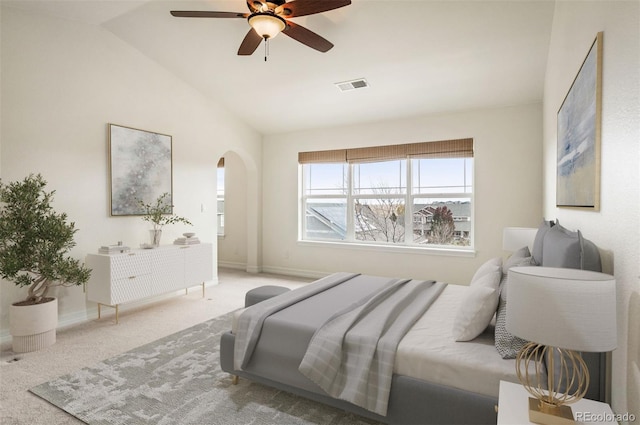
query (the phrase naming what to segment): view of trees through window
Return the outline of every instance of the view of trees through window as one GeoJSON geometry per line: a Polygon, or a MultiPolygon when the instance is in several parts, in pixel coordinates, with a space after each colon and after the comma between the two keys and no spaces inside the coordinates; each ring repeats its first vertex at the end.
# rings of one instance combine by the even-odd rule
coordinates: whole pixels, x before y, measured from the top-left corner
{"type": "Polygon", "coordinates": [[[408,159],[350,164],[344,163],[320,163],[302,164],[303,210],[303,239],[371,243],[468,247],[471,243],[472,219],[472,158],[442,158],[436,159],[408,159]]]}

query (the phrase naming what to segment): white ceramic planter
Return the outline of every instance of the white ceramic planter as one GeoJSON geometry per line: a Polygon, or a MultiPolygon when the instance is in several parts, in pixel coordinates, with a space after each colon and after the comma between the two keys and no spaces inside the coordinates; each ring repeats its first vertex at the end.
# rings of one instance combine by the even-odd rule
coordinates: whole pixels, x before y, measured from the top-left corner
{"type": "Polygon", "coordinates": [[[10,332],[12,336],[13,352],[25,352],[36,351],[54,344],[56,341],[56,331],[58,320],[58,302],[55,298],[51,301],[40,304],[24,306],[10,305],[10,332]]]}

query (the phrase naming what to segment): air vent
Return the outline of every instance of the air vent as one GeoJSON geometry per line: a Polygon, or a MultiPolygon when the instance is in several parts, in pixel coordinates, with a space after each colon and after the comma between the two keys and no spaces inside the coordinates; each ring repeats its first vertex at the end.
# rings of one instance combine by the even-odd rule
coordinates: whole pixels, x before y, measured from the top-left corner
{"type": "Polygon", "coordinates": [[[335,83],[339,90],[344,92],[353,90],[365,88],[369,87],[368,82],[363,78],[349,81],[335,83]]]}

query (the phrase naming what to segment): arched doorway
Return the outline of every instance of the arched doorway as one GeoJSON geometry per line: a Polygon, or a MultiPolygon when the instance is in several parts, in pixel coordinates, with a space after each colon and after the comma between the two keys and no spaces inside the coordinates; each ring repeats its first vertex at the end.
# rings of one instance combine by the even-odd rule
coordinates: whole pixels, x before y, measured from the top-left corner
{"type": "Polygon", "coordinates": [[[261,271],[259,245],[260,226],[259,221],[261,206],[259,202],[260,197],[258,188],[257,169],[253,160],[242,152],[229,150],[222,156],[223,160],[218,162],[218,176],[224,180],[224,185],[218,184],[218,223],[222,225],[217,238],[218,246],[218,266],[245,270],[252,273],[257,273],[261,271]]]}

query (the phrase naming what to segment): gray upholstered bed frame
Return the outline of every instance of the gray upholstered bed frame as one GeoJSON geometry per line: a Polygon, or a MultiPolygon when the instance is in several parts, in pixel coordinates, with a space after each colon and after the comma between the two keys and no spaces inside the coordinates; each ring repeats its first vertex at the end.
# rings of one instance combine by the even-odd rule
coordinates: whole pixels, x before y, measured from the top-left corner
{"type": "MultiPolygon", "coordinates": [[[[230,331],[222,335],[220,351],[221,368],[228,373],[295,394],[388,424],[495,424],[497,420],[497,398],[487,396],[399,375],[394,375],[391,391],[388,413],[385,418],[347,402],[333,398],[325,394],[317,393],[287,385],[243,371],[234,370],[233,359],[235,337],[230,331]]],[[[583,357],[588,366],[591,378],[590,385],[586,398],[605,401],[605,355],[600,353],[585,353],[583,357]]]]}
{"type": "MultiPolygon", "coordinates": [[[[495,424],[497,420],[497,398],[424,381],[401,375],[394,375],[392,384],[387,416],[383,417],[347,402],[330,397],[319,388],[316,392],[269,379],[254,373],[234,369],[234,335],[230,331],[222,336],[220,356],[222,369],[231,374],[242,377],[286,391],[388,424],[495,424]]],[[[533,259],[536,264],[552,267],[562,267],[577,268],[600,271],[601,265],[600,257],[597,247],[578,232],[571,232],[556,223],[545,221],[540,227],[533,246],[533,259]],[[546,260],[542,260],[543,246],[546,260]]],[[[606,402],[606,377],[607,365],[605,353],[584,353],[583,358],[590,372],[590,384],[585,398],[606,402]]]]}

